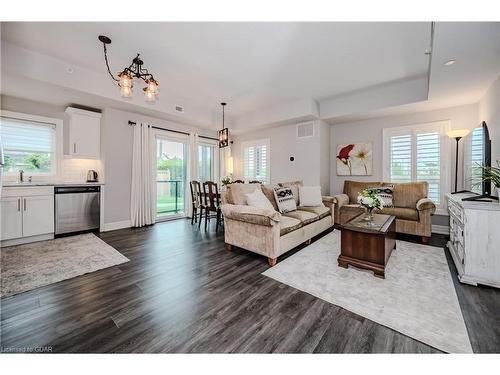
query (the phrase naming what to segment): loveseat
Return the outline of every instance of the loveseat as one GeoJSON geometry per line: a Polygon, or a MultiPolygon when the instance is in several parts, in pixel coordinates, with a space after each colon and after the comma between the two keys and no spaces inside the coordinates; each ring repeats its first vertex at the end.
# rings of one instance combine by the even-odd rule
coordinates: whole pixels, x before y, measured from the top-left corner
{"type": "Polygon", "coordinates": [[[384,207],[380,212],[384,214],[393,215],[396,217],[396,232],[421,236],[424,243],[426,243],[431,234],[432,225],[430,216],[434,214],[436,208],[434,203],[428,197],[428,183],[424,181],[417,182],[403,183],[369,182],[362,182],[346,180],[344,183],[343,194],[335,195],[334,200],[335,205],[334,212],[334,220],[336,225],[344,224],[353,218],[363,214],[365,211],[357,202],[358,193],[366,188],[371,187],[394,186],[393,195],[393,199],[394,207],[384,207]]]}
{"type": "Polygon", "coordinates": [[[279,256],[303,243],[310,243],[311,238],[325,231],[333,229],[334,222],[333,197],[322,196],[324,206],[308,207],[299,207],[298,186],[302,185],[301,180],[278,184],[283,187],[290,187],[297,204],[297,210],[282,214],[278,211],[278,207],[274,194],[273,187],[259,184],[233,184],[229,186],[226,192],[222,194],[222,211],[224,216],[225,238],[226,248],[230,250],[235,246],[266,256],[270,266],[274,266],[279,256]],[[261,189],[272,205],[274,209],[265,209],[246,205],[245,195],[254,192],[255,189],[261,189]]]}

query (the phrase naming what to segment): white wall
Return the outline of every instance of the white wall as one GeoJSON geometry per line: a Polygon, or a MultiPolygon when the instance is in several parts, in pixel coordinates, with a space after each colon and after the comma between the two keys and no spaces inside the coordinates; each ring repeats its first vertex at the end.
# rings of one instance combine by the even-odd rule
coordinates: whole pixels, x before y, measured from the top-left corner
{"type": "Polygon", "coordinates": [[[234,178],[243,178],[241,142],[269,138],[270,142],[270,165],[271,183],[275,184],[279,182],[297,180],[301,180],[308,185],[321,185],[323,193],[327,194],[329,190],[329,179],[324,177],[329,175],[329,153],[328,148],[325,152],[325,139],[329,140],[329,125],[315,120],[314,125],[314,136],[307,138],[297,138],[297,133],[296,124],[288,125],[265,129],[240,135],[233,137],[232,152],[234,163],[234,178]],[[293,155],[294,161],[289,160],[293,155]],[[323,164],[321,161],[323,156],[323,164]]]}
{"type": "Polygon", "coordinates": [[[484,121],[487,123],[492,141],[492,161],[496,160],[500,160],[500,75],[492,84],[479,102],[479,112],[478,123],[484,121]]]}

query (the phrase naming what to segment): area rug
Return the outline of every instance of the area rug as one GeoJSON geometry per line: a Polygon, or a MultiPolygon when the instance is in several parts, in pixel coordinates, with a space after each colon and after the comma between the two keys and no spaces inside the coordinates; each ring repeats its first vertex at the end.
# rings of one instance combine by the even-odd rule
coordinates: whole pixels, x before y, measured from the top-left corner
{"type": "Polygon", "coordinates": [[[0,269],[1,277],[1,298],[23,292],[112,266],[128,262],[127,258],[93,234],[83,234],[74,236],[2,248],[0,269]]]}
{"type": "Polygon", "coordinates": [[[397,241],[396,248],[392,253],[387,266],[384,279],[374,277],[372,272],[351,267],[345,269],[337,266],[337,259],[340,253],[340,231],[334,231],[264,272],[264,275],[341,307],[406,335],[440,350],[452,353],[472,353],[472,349],[444,252],[442,248],[397,241]]]}

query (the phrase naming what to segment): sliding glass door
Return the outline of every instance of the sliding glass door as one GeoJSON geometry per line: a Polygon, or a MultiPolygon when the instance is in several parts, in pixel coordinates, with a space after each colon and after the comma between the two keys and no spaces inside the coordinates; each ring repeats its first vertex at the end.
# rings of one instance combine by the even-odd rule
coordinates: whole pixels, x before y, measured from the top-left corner
{"type": "Polygon", "coordinates": [[[162,220],[176,217],[185,216],[186,208],[185,206],[186,198],[185,194],[186,190],[187,162],[187,139],[183,139],[175,136],[170,136],[164,132],[160,132],[166,134],[157,134],[155,139],[156,143],[156,168],[155,172],[156,182],[156,212],[157,220],[162,220]]]}
{"type": "Polygon", "coordinates": [[[208,181],[212,181],[217,182],[218,170],[218,164],[216,156],[218,149],[215,144],[205,143],[200,143],[198,146],[198,169],[197,173],[199,181],[203,182],[208,181]]]}

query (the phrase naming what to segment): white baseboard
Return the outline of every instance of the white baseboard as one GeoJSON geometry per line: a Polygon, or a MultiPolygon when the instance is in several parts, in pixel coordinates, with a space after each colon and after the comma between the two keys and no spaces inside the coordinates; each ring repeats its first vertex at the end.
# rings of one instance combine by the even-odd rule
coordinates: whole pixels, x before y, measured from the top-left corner
{"type": "Polygon", "coordinates": [[[120,229],[127,228],[131,227],[131,223],[130,220],[124,220],[126,221],[113,222],[109,223],[105,223],[103,228],[101,228],[101,232],[103,232],[115,230],[120,229]]]}
{"type": "Polygon", "coordinates": [[[25,237],[15,239],[5,240],[1,241],[0,244],[1,247],[14,246],[22,244],[47,240],[54,239],[54,233],[51,233],[47,234],[33,236],[25,237]]]}
{"type": "Polygon", "coordinates": [[[439,225],[432,225],[432,233],[442,234],[447,235],[449,235],[449,226],[439,225]]]}

